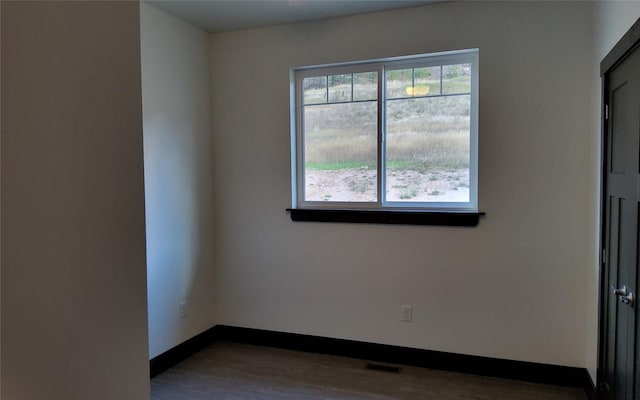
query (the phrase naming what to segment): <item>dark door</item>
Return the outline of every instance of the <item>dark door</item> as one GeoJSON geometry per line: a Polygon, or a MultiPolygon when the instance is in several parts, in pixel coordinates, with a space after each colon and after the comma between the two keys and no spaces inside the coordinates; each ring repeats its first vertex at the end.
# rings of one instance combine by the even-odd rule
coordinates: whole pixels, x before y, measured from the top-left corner
{"type": "Polygon", "coordinates": [[[605,74],[604,98],[605,106],[604,141],[605,149],[604,160],[603,259],[603,283],[606,289],[603,293],[603,339],[601,388],[604,399],[631,400],[636,398],[636,383],[640,383],[636,361],[640,359],[636,354],[638,325],[636,297],[638,286],[638,223],[640,199],[640,49],[628,54],[605,74]]]}

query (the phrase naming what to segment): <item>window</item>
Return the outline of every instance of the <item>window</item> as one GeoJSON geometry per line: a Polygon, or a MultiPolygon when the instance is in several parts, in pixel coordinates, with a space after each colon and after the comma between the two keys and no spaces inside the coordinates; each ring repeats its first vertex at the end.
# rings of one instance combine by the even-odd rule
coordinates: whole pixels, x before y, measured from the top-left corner
{"type": "Polygon", "coordinates": [[[456,211],[477,212],[478,84],[478,49],[372,61],[292,69],[292,163],[293,209],[456,211]]]}

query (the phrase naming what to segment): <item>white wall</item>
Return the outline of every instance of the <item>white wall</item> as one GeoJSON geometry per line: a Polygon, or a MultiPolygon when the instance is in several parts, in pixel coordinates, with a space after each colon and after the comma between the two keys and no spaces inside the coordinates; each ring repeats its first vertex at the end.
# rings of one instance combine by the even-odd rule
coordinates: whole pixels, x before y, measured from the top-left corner
{"type": "Polygon", "coordinates": [[[629,29],[640,17],[640,1],[635,0],[625,1],[617,1],[608,0],[595,3],[595,19],[594,24],[595,40],[594,42],[596,55],[599,64],[602,60],[629,29]]]}
{"type": "Polygon", "coordinates": [[[215,325],[215,286],[213,256],[213,186],[211,161],[212,147],[210,120],[210,82],[209,39],[207,34],[147,4],[141,3],[142,91],[144,127],[144,149],[147,238],[149,335],[150,357],[154,357],[207,329],[215,325]],[[182,318],[180,304],[186,300],[186,317],[182,318]]]}
{"type": "Polygon", "coordinates": [[[585,303],[589,312],[588,316],[586,364],[592,378],[595,382],[597,365],[598,327],[598,297],[592,294],[599,292],[599,264],[598,260],[600,225],[599,220],[600,196],[601,128],[601,81],[599,67],[603,59],[640,16],[640,1],[599,1],[594,4],[593,35],[592,88],[593,98],[592,121],[593,126],[590,140],[591,148],[591,168],[589,172],[591,178],[592,205],[594,226],[592,239],[594,254],[594,260],[593,267],[588,272],[589,286],[588,296],[585,303]]]}
{"type": "MultiPolygon", "coordinates": [[[[1,182],[0,185],[0,398],[2,394],[2,360],[1,362],[2,354],[2,301],[1,303],[2,295],[2,266],[1,259],[2,261],[1,248],[2,247],[1,232],[2,221],[1,214],[1,182]]],[[[0,178],[1,176],[1,138],[2,116],[2,97],[0,94],[0,178]]],[[[0,47],[2,43],[2,31],[1,26],[2,22],[2,8],[0,5],[0,47]]],[[[2,72],[1,74],[2,66],[2,53],[0,50],[0,89],[2,86],[2,72]]]]}
{"type": "Polygon", "coordinates": [[[149,376],[146,305],[141,96],[140,77],[139,8],[136,2],[2,2],[2,124],[1,128],[2,250],[2,399],[101,400],[149,398],[149,376]]]}
{"type": "Polygon", "coordinates": [[[587,274],[595,263],[593,250],[594,220],[590,176],[590,143],[592,98],[590,83],[592,4],[587,2],[456,2],[395,11],[212,35],[212,109],[213,113],[216,244],[218,323],[486,356],[584,367],[588,314],[584,299],[593,294],[587,274]],[[475,47],[480,48],[480,209],[488,214],[477,228],[399,226],[291,222],[284,209],[290,205],[289,124],[289,67],[475,47]],[[414,323],[401,323],[401,304],[414,305],[414,323]]]}

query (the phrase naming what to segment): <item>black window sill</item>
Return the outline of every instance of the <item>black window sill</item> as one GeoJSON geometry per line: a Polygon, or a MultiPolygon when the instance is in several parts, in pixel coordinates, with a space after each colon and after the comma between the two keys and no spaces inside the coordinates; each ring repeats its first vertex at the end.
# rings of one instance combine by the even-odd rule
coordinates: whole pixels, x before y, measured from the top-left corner
{"type": "Polygon", "coordinates": [[[483,212],[467,212],[404,210],[362,210],[340,209],[290,209],[286,209],[290,214],[292,221],[322,222],[355,223],[386,224],[421,225],[452,226],[465,226],[470,227],[477,226],[480,217],[486,214],[483,212]]]}

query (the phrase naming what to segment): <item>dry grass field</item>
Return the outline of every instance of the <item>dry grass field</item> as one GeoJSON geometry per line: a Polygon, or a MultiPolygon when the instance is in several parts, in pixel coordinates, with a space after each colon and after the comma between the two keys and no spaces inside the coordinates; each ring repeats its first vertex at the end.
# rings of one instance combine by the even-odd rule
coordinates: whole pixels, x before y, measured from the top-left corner
{"type": "MultiPolygon", "coordinates": [[[[449,202],[468,201],[470,141],[470,94],[395,98],[386,101],[385,127],[386,139],[387,201],[421,201],[449,202]]],[[[377,166],[377,133],[378,110],[376,101],[350,102],[306,105],[304,109],[305,155],[305,199],[309,201],[375,201],[377,188],[376,172],[377,166]]],[[[350,93],[351,85],[335,86],[329,94],[335,97],[345,93],[350,93]]],[[[305,99],[317,92],[316,97],[327,96],[325,89],[309,90],[305,91],[305,99]]],[[[387,86],[387,91],[399,93],[404,83],[396,82],[394,87],[387,86]]],[[[366,93],[365,89],[359,88],[359,92],[366,93]]]]}

